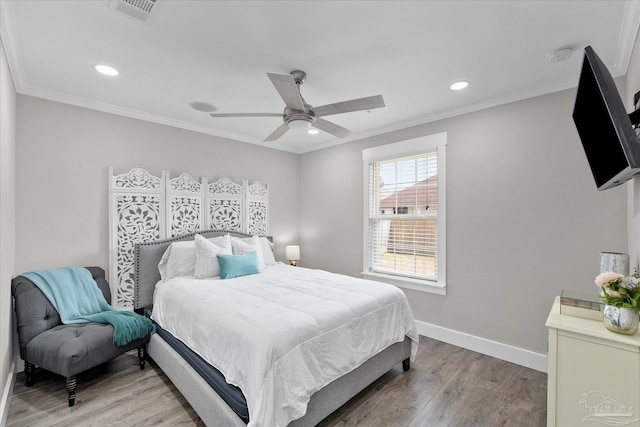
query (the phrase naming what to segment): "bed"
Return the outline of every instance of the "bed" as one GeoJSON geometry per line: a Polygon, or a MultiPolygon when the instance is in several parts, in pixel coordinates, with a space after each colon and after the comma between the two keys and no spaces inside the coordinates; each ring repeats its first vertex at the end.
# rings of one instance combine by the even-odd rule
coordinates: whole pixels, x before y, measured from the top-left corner
{"type": "Polygon", "coordinates": [[[207,230],[163,240],[135,244],[134,308],[146,312],[160,325],[160,332],[152,336],[146,352],[170,379],[206,424],[211,426],[252,427],[279,425],[314,426],[382,375],[400,363],[406,372],[417,349],[418,336],[410,309],[402,292],[390,286],[331,273],[274,263],[263,266],[259,273],[227,280],[184,277],[162,280],[158,266],[170,245],[202,238],[215,240],[227,235],[247,241],[258,238],[233,231],[207,230]],[[312,296],[302,296],[304,309],[297,306],[298,302],[289,299],[302,288],[312,296]],[[335,345],[340,340],[352,341],[358,345],[352,350],[335,345]],[[267,363],[253,348],[267,346],[267,363]],[[369,286],[364,297],[358,296],[356,287],[369,286]],[[272,340],[282,335],[286,344],[272,345],[272,340]],[[246,316],[258,319],[257,327],[245,322],[246,316]],[[222,365],[225,358],[237,361],[237,366],[222,365]],[[226,327],[233,331],[231,340],[221,333],[226,327]],[[302,384],[289,385],[287,381],[303,378],[302,384]],[[322,284],[322,296],[315,287],[314,281],[322,284]],[[231,314],[226,310],[238,306],[239,313],[231,314]],[[206,297],[199,292],[218,292],[206,297]],[[221,303],[223,296],[233,302],[221,303]],[[241,307],[246,300],[250,309],[241,307]],[[281,310],[287,317],[278,317],[281,310]],[[390,332],[377,333],[380,328],[390,332]],[[383,322],[382,327],[373,321],[383,322]],[[197,317],[206,315],[214,318],[197,317]]]}

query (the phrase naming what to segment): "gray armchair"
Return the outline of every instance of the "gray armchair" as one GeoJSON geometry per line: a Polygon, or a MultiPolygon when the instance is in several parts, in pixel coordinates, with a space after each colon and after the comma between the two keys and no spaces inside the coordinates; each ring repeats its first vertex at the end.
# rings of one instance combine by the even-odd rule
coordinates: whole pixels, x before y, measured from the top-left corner
{"type": "MultiPolygon", "coordinates": [[[[14,298],[20,351],[20,356],[25,361],[26,386],[31,387],[34,382],[34,372],[36,366],[65,377],[69,406],[74,406],[77,383],[76,375],[86,370],[101,364],[133,349],[138,348],[140,369],[144,369],[145,346],[149,341],[150,336],[132,342],[124,346],[116,346],[113,342],[113,328],[110,324],[93,323],[62,325],[58,312],[35,284],[23,276],[17,276],[12,281],[12,294],[14,298]]],[[[99,267],[87,267],[108,303],[112,300],[104,270],[99,267]]]]}

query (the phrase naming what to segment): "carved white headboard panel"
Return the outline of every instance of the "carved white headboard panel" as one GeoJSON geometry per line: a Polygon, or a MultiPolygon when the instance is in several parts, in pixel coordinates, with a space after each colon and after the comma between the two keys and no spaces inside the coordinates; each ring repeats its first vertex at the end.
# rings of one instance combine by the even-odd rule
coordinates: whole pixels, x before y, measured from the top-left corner
{"type": "Polygon", "coordinates": [[[207,187],[207,229],[218,229],[243,232],[243,216],[245,208],[245,186],[234,182],[227,178],[221,178],[217,182],[209,183],[207,187]]]}
{"type": "Polygon", "coordinates": [[[110,279],[113,305],[119,308],[128,308],[133,306],[134,269],[134,259],[133,252],[135,243],[164,238],[164,200],[165,194],[164,174],[160,177],[150,175],[146,170],[137,168],[121,175],[113,175],[113,171],[110,167],[110,177],[109,181],[110,189],[110,279]]]}
{"type": "Polygon", "coordinates": [[[245,222],[247,226],[246,233],[256,235],[264,236],[268,234],[268,225],[269,221],[268,214],[268,189],[267,185],[263,185],[257,181],[250,185],[249,186],[245,180],[246,192],[246,218],[245,222]]]}
{"type": "Polygon", "coordinates": [[[109,171],[110,248],[109,273],[112,295],[112,304],[119,309],[133,309],[134,255],[135,243],[162,239],[205,229],[222,229],[266,236],[269,230],[268,186],[255,181],[251,186],[245,179],[241,185],[225,177],[209,183],[207,177],[202,177],[199,182],[187,173],[171,179],[168,172],[162,172],[160,177],[153,176],[143,169],[136,168],[124,174],[115,176],[111,167],[109,171]]]}
{"type": "Polygon", "coordinates": [[[169,179],[169,174],[166,172],[167,182],[167,192],[168,202],[166,203],[167,215],[166,228],[167,226],[167,237],[173,237],[179,235],[186,234],[203,229],[204,221],[203,213],[204,194],[204,190],[206,186],[206,181],[203,177],[200,182],[196,181],[190,174],[183,174],[176,178],[169,179]]]}

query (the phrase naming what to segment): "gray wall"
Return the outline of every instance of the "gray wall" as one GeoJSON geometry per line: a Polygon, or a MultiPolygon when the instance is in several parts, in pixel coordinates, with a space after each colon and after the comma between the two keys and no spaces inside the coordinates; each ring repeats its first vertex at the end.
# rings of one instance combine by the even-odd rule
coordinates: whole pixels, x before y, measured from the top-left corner
{"type": "Polygon", "coordinates": [[[16,221],[16,272],[73,265],[98,265],[108,270],[108,168],[113,165],[115,174],[124,173],[135,167],[142,167],[157,176],[165,169],[174,177],[187,172],[198,179],[202,175],[214,180],[225,176],[235,180],[262,181],[270,186],[270,231],[275,237],[276,255],[283,259],[284,245],[298,240],[299,155],[293,154],[152,123],[31,97],[19,95],[17,100],[18,130],[16,202],[18,217],[16,221]]]}
{"type": "MultiPolygon", "coordinates": [[[[640,178],[637,177],[626,184],[628,197],[628,212],[627,216],[628,222],[628,251],[630,255],[630,264],[631,268],[640,266],[640,178]]],[[[633,111],[633,97],[634,93],[640,91],[640,32],[635,42],[627,73],[626,82],[627,80],[626,90],[623,94],[627,111],[633,111]]]]}
{"type": "Polygon", "coordinates": [[[303,265],[328,269],[357,277],[361,271],[363,247],[362,149],[378,145],[440,132],[447,132],[447,296],[441,296],[410,290],[406,292],[417,320],[544,354],[547,350],[547,332],[544,325],[554,297],[564,289],[595,293],[594,277],[599,273],[599,251],[623,251],[627,250],[626,193],[624,187],[601,192],[597,191],[571,117],[576,90],[568,90],[460,116],[303,155],[301,160],[300,241],[303,265]]]}
{"type": "Polygon", "coordinates": [[[12,346],[13,327],[12,318],[12,303],[10,291],[10,282],[14,274],[15,258],[15,169],[16,129],[16,94],[4,50],[2,40],[0,40],[0,425],[5,424],[3,419],[8,413],[8,407],[3,407],[4,400],[3,396],[8,386],[11,382],[11,363],[13,355],[12,346]]]}
{"type": "Polygon", "coordinates": [[[108,166],[113,166],[118,174],[140,166],[155,174],[167,169],[173,174],[258,180],[271,185],[271,233],[276,237],[276,253],[282,260],[284,244],[301,243],[302,265],[358,276],[362,267],[362,149],[443,131],[448,133],[447,171],[448,235],[447,297],[406,290],[417,320],[546,354],[546,331],[544,323],[554,296],[564,289],[593,291],[593,278],[598,272],[599,251],[627,251],[626,188],[597,192],[570,116],[576,91],[569,90],[345,144],[301,156],[21,95],[17,96],[16,212],[16,244],[15,273],[38,268],[92,264],[108,267],[108,166]]]}

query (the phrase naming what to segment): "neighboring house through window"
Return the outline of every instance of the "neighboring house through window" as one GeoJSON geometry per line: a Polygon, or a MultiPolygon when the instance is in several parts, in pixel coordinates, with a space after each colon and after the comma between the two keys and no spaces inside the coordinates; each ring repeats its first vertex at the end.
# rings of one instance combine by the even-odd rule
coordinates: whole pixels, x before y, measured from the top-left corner
{"type": "Polygon", "coordinates": [[[441,294],[445,294],[445,245],[445,161],[446,133],[442,133],[363,150],[365,198],[364,227],[364,276],[370,278],[395,284],[402,287],[441,294]]]}

